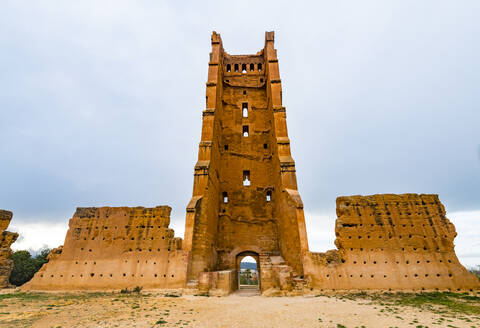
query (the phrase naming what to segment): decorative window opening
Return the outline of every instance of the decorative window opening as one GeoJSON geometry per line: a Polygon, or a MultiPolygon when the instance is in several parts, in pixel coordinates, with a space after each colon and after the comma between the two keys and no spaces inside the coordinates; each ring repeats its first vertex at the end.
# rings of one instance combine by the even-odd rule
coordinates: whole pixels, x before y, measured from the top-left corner
{"type": "Polygon", "coordinates": [[[270,202],[272,197],[272,193],[271,190],[268,190],[266,194],[266,201],[269,202],[270,202]]]}
{"type": "Polygon", "coordinates": [[[224,203],[228,203],[228,194],[227,192],[223,192],[222,194],[223,200],[224,203]]]}
{"type": "Polygon", "coordinates": [[[248,103],[242,103],[242,116],[245,118],[249,117],[248,116],[248,103]]]}
{"type": "Polygon", "coordinates": [[[246,90],[243,90],[243,95],[246,95],[247,94],[246,90]]]}
{"type": "Polygon", "coordinates": [[[242,64],[242,73],[247,73],[247,68],[246,64],[242,64]]]}
{"type": "Polygon", "coordinates": [[[234,66],[234,71],[237,72],[239,71],[239,66],[240,65],[236,64],[234,66]]]}
{"type": "Polygon", "coordinates": [[[231,65],[229,64],[228,63],[226,67],[227,71],[227,72],[231,72],[231,65]]]}
{"type": "Polygon", "coordinates": [[[252,62],[250,65],[250,71],[254,71],[254,65],[252,62]]]}
{"type": "Polygon", "coordinates": [[[264,143],[263,146],[264,149],[267,149],[268,148],[268,144],[264,143]]]}
{"type": "Polygon", "coordinates": [[[242,128],[243,135],[244,137],[248,137],[249,135],[249,127],[248,125],[244,125],[242,128]]]}
{"type": "Polygon", "coordinates": [[[260,62],[258,65],[258,71],[261,71],[262,69],[262,65],[260,62]]]}
{"type": "Polygon", "coordinates": [[[260,78],[260,83],[263,83],[264,82],[263,78],[260,78]]]}
{"type": "Polygon", "coordinates": [[[228,149],[228,144],[227,144],[225,145],[224,146],[224,150],[228,150],[229,148],[228,149]]]}
{"type": "Polygon", "coordinates": [[[243,173],[243,186],[250,186],[250,171],[248,170],[244,170],[243,173]]]}

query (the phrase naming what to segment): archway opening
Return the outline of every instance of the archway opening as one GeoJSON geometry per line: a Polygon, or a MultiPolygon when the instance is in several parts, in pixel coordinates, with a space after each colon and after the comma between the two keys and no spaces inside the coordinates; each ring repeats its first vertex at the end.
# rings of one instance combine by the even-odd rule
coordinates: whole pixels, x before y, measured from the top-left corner
{"type": "Polygon", "coordinates": [[[238,290],[260,290],[260,275],[258,261],[258,254],[251,252],[245,252],[238,255],[237,258],[238,285],[238,290]]]}

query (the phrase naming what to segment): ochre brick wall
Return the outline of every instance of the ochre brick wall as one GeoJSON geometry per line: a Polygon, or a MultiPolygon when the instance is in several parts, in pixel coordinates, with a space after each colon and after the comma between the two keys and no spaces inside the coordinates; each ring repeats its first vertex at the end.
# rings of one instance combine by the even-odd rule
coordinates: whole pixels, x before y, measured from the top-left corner
{"type": "Polygon", "coordinates": [[[186,269],[187,259],[182,250],[182,239],[174,237],[174,231],[168,228],[171,208],[167,206],[159,206],[154,208],[105,207],[99,208],[78,208],[70,222],[64,246],[51,252],[48,263],[37,272],[32,280],[23,287],[24,290],[40,290],[110,289],[133,288],[138,285],[147,288],[176,288],[184,286],[186,278],[186,269]]]}
{"type": "Polygon", "coordinates": [[[336,245],[339,249],[323,253],[311,253],[311,262],[307,274],[310,278],[313,287],[323,289],[375,289],[398,290],[402,289],[429,290],[441,289],[462,290],[480,287],[478,279],[471,274],[460,264],[454,251],[455,226],[446,218],[445,210],[437,195],[402,194],[404,195],[382,194],[383,195],[341,197],[337,198],[336,245]]]}
{"type": "Polygon", "coordinates": [[[0,242],[0,288],[10,287],[9,279],[11,272],[13,269],[13,261],[9,258],[12,253],[10,246],[15,242],[18,237],[17,233],[6,231],[10,222],[12,218],[12,212],[4,210],[0,210],[0,229],[1,233],[0,242]]]}

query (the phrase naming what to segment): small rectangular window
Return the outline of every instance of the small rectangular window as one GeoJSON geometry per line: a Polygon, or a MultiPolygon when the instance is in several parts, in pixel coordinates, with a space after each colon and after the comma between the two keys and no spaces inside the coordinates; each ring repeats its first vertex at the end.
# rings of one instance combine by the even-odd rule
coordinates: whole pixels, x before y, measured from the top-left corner
{"type": "Polygon", "coordinates": [[[249,135],[249,127],[248,125],[244,125],[242,128],[243,135],[244,137],[248,137],[249,135]]]}
{"type": "Polygon", "coordinates": [[[271,200],[272,193],[269,189],[266,194],[266,201],[268,202],[272,201],[271,200]]]}
{"type": "Polygon", "coordinates": [[[243,185],[246,186],[250,186],[250,171],[248,170],[244,170],[243,173],[243,185]]]}
{"type": "Polygon", "coordinates": [[[248,103],[242,103],[242,116],[244,117],[248,117],[248,103]]]}
{"type": "Polygon", "coordinates": [[[228,150],[228,144],[225,144],[224,146],[224,150],[228,150]]]}
{"type": "Polygon", "coordinates": [[[268,144],[264,143],[263,146],[264,149],[267,149],[268,148],[268,144]]]}
{"type": "Polygon", "coordinates": [[[223,192],[222,194],[223,200],[224,203],[228,203],[228,194],[227,192],[223,192]]]}

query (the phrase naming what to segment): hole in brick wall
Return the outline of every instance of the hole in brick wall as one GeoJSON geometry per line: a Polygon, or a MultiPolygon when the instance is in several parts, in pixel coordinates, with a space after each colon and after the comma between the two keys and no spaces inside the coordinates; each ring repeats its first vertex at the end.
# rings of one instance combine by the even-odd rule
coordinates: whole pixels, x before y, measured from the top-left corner
{"type": "Polygon", "coordinates": [[[437,277],[440,277],[440,274],[436,274],[437,277]]]}
{"type": "Polygon", "coordinates": [[[418,274],[414,274],[415,277],[418,277],[418,274]]]}
{"type": "Polygon", "coordinates": [[[368,262],[364,261],[363,260],[363,264],[366,264],[368,262]]]}
{"type": "Polygon", "coordinates": [[[223,192],[222,194],[223,200],[224,203],[228,203],[228,194],[227,192],[223,192]]]}
{"type": "Polygon", "coordinates": [[[454,276],[450,273],[447,275],[450,277],[454,276]]]}
{"type": "Polygon", "coordinates": [[[263,146],[264,149],[268,149],[268,144],[264,143],[263,146]]]}
{"type": "Polygon", "coordinates": [[[360,251],[363,251],[363,248],[360,248],[360,251]]]}
{"type": "Polygon", "coordinates": [[[243,137],[248,137],[249,135],[249,127],[248,125],[244,125],[243,127],[242,125],[242,129],[243,137]]]}
{"type": "Polygon", "coordinates": [[[328,274],[326,275],[327,279],[330,275],[328,274]]]}
{"type": "Polygon", "coordinates": [[[238,64],[234,64],[234,71],[237,72],[239,71],[239,65],[238,64]]]}
{"type": "Polygon", "coordinates": [[[357,262],[358,261],[353,261],[353,264],[356,264],[357,262]]]}
{"type": "Polygon", "coordinates": [[[374,278],[374,276],[375,275],[371,274],[371,278],[374,278]]]}
{"type": "Polygon", "coordinates": [[[227,72],[231,72],[231,65],[229,64],[227,64],[226,68],[227,72]]]}
{"type": "Polygon", "coordinates": [[[247,116],[248,118],[248,103],[242,103],[242,116],[246,118],[247,116]]]}
{"type": "Polygon", "coordinates": [[[363,276],[363,274],[360,274],[359,277],[362,278],[363,276]]]}
{"type": "Polygon", "coordinates": [[[377,262],[375,261],[373,261],[373,264],[377,264],[377,262]]]}
{"type": "Polygon", "coordinates": [[[154,274],[154,277],[157,277],[157,274],[154,274]]]}
{"type": "Polygon", "coordinates": [[[248,170],[244,170],[243,173],[243,186],[250,186],[250,171],[248,170]]]}
{"type": "Polygon", "coordinates": [[[262,65],[260,62],[257,67],[258,67],[258,71],[261,71],[262,69],[262,65]]]}
{"type": "Polygon", "coordinates": [[[388,275],[384,275],[384,278],[388,277],[386,276],[388,275]]]}
{"type": "Polygon", "coordinates": [[[227,144],[225,145],[224,146],[224,150],[228,150],[228,144],[227,144]]]}
{"type": "Polygon", "coordinates": [[[451,263],[451,260],[448,260],[448,263],[451,263]]]}
{"type": "Polygon", "coordinates": [[[409,264],[409,261],[407,259],[406,264],[409,264]]]}
{"type": "Polygon", "coordinates": [[[242,64],[242,73],[247,73],[247,65],[246,64],[242,64]]]}
{"type": "Polygon", "coordinates": [[[252,62],[250,65],[250,71],[254,71],[255,67],[254,69],[254,65],[252,62]]]}
{"type": "Polygon", "coordinates": [[[428,277],[428,274],[425,274],[425,277],[428,277]]]}
{"type": "Polygon", "coordinates": [[[94,273],[90,273],[90,276],[93,277],[94,277],[94,273]]]}
{"type": "Polygon", "coordinates": [[[264,81],[264,79],[262,78],[260,78],[260,83],[263,83],[264,81]]]}
{"type": "Polygon", "coordinates": [[[166,274],[164,274],[163,276],[165,279],[166,275],[166,274]]]}
{"type": "Polygon", "coordinates": [[[226,79],[226,82],[229,83],[229,79],[226,79]]]}
{"type": "Polygon", "coordinates": [[[247,91],[245,90],[243,90],[243,95],[246,95],[247,93],[247,91]]]}
{"type": "Polygon", "coordinates": [[[417,260],[416,262],[417,264],[421,262],[417,260]]]}
{"type": "Polygon", "coordinates": [[[113,277],[113,274],[108,275],[111,277],[113,277]]]}

